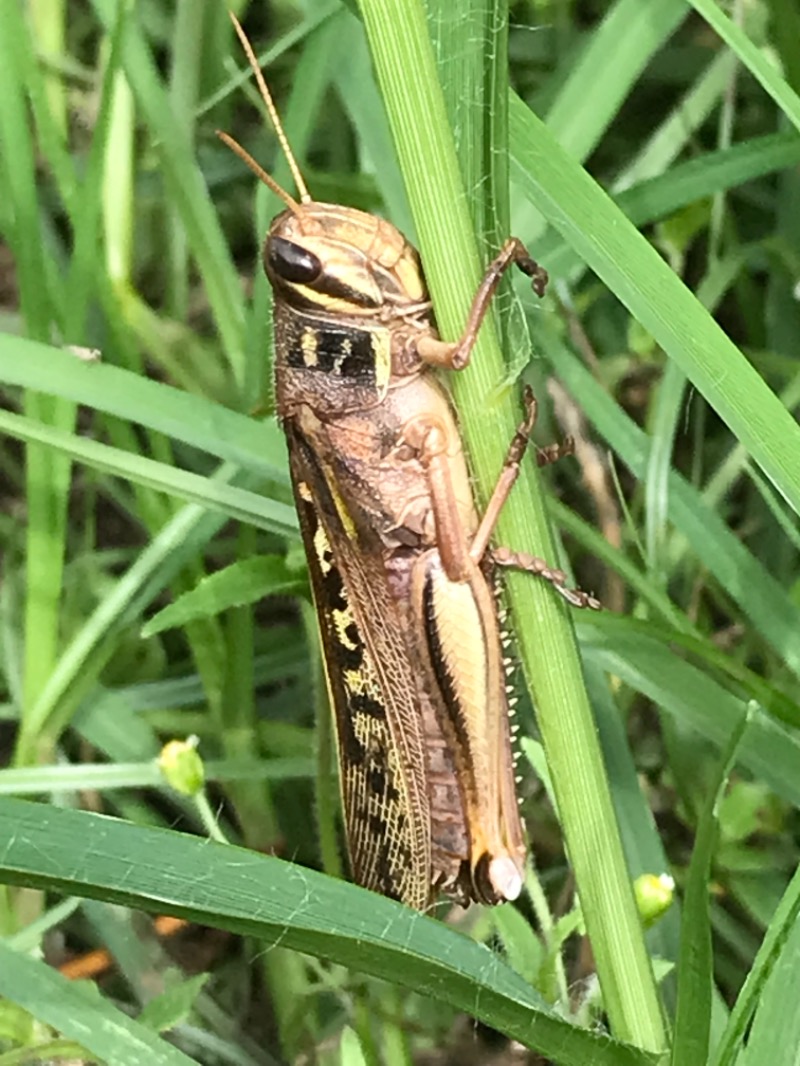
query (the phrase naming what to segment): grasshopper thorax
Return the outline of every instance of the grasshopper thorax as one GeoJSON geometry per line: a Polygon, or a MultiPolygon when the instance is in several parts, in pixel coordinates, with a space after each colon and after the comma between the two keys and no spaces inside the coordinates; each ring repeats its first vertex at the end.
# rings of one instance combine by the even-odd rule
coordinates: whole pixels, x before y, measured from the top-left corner
{"type": "Polygon", "coordinates": [[[391,223],[365,212],[339,205],[308,201],[284,211],[273,220],[265,241],[263,256],[265,270],[276,294],[295,307],[324,314],[376,318],[386,321],[395,316],[426,309],[427,297],[417,252],[391,223]]]}

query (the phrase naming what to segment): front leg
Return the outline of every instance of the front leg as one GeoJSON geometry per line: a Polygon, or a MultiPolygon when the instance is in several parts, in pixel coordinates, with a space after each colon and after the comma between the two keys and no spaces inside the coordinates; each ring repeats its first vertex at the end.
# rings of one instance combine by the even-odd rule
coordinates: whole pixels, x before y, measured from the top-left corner
{"type": "MultiPolygon", "coordinates": [[[[472,541],[470,554],[477,563],[483,558],[500,513],[519,475],[520,464],[530,442],[530,437],[537,418],[538,404],[530,386],[525,386],[523,400],[526,410],[526,416],[517,429],[509,446],[503,466],[478,529],[472,541]]],[[[553,444],[543,449],[537,447],[537,463],[540,468],[574,452],[574,441],[569,437],[561,444],[553,444]]]]}
{"type": "Polygon", "coordinates": [[[465,367],[468,363],[480,329],[494,294],[505,271],[515,262],[521,271],[530,277],[533,290],[541,298],[544,294],[548,279],[547,272],[528,253],[526,248],[518,238],[509,237],[498,254],[488,267],[473,300],[469,315],[461,338],[455,342],[446,342],[431,336],[424,336],[414,343],[415,352],[423,362],[440,368],[457,370],[465,367]]]}
{"type": "Polygon", "coordinates": [[[435,546],[438,551],[445,574],[450,581],[461,582],[468,581],[475,567],[469,551],[468,538],[454,489],[451,471],[451,460],[448,449],[451,438],[444,423],[434,416],[419,415],[405,425],[397,448],[410,451],[418,460],[427,476],[435,534],[435,546]]]}

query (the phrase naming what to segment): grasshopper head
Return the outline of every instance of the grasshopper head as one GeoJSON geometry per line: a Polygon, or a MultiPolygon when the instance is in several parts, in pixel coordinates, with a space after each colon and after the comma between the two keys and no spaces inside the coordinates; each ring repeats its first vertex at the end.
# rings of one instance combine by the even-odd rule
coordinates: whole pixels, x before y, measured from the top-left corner
{"type": "Polygon", "coordinates": [[[329,314],[374,316],[382,311],[424,303],[427,297],[417,252],[393,225],[373,215],[348,207],[310,201],[285,211],[274,219],[265,241],[263,256],[264,267],[275,292],[294,306],[329,314]]]}
{"type": "Polygon", "coordinates": [[[273,220],[266,238],[263,254],[264,267],[275,292],[291,306],[321,314],[381,317],[385,322],[395,308],[401,317],[425,309],[428,300],[417,252],[392,224],[354,208],[317,202],[311,198],[287,139],[255,54],[235,15],[230,14],[297,186],[299,198],[292,197],[228,134],[218,131],[220,137],[289,208],[273,220]]]}

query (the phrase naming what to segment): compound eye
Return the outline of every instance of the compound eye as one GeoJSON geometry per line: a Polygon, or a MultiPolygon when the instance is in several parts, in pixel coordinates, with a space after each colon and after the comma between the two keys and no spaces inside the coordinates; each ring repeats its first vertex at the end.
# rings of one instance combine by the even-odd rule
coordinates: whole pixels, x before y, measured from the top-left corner
{"type": "Polygon", "coordinates": [[[269,239],[266,251],[267,265],[277,276],[286,281],[297,283],[310,283],[316,280],[322,272],[322,264],[317,257],[300,246],[282,237],[273,236],[269,239]]]}

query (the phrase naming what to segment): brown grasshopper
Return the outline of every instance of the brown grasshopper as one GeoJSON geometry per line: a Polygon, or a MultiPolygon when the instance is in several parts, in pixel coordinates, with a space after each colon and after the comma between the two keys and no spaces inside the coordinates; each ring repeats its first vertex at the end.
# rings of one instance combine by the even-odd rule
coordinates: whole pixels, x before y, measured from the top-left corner
{"type": "MultiPolygon", "coordinates": [[[[515,262],[541,296],[547,277],[518,240],[510,238],[485,273],[460,340],[452,344],[438,337],[417,251],[390,222],[352,208],[313,201],[306,189],[250,44],[233,19],[300,192],[296,201],[224,133],[222,138],[287,205],[269,227],[262,260],[274,293],[275,377],[277,412],[286,434],[291,474],[319,623],[330,699],[335,712],[343,809],[352,871],[358,883],[422,910],[440,890],[462,903],[473,900],[491,904],[516,898],[522,890],[526,847],[516,796],[504,662],[492,574],[495,565],[517,567],[544,578],[573,606],[599,608],[593,596],[567,587],[565,575],[537,557],[488,546],[496,520],[516,478],[536,416],[533,394],[526,390],[526,416],[512,439],[503,469],[483,517],[477,515],[461,440],[449,398],[431,370],[466,367],[479,329],[503,272],[515,262]]],[[[537,451],[540,466],[572,449],[570,442],[537,451]]]]}

